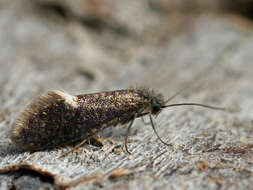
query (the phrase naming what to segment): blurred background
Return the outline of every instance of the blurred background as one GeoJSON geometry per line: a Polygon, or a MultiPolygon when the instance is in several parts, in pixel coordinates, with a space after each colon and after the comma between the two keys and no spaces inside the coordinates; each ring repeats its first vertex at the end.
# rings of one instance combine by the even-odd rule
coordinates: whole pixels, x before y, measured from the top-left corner
{"type": "Polygon", "coordinates": [[[217,80],[224,75],[235,78],[239,76],[241,70],[252,68],[251,46],[248,42],[252,37],[252,28],[251,24],[253,4],[251,0],[195,0],[191,1],[183,0],[140,0],[136,1],[92,0],[11,0],[0,0],[0,54],[1,78],[0,83],[2,91],[9,91],[8,86],[15,87],[14,94],[23,95],[30,94],[26,97],[22,97],[23,102],[31,94],[37,94],[50,89],[60,89],[75,93],[84,93],[94,91],[123,88],[140,83],[159,89],[166,93],[172,92],[190,84],[196,83],[200,84],[209,77],[217,80]]]}
{"type": "MultiPolygon", "coordinates": [[[[123,89],[136,84],[145,85],[163,93],[166,98],[183,88],[188,88],[177,97],[183,101],[191,101],[235,108],[237,111],[235,115],[218,119],[225,128],[227,141],[223,135],[221,139],[224,144],[235,141],[235,145],[241,140],[246,144],[251,142],[253,100],[253,62],[253,1],[249,0],[117,0],[0,0],[0,135],[3,142],[10,143],[7,132],[11,127],[17,114],[36,96],[52,89],[64,90],[72,94],[88,93],[109,90],[123,89]],[[240,136],[240,140],[235,139],[240,136]]],[[[179,144],[194,144],[187,136],[190,132],[197,133],[199,124],[197,128],[187,132],[182,131],[182,141],[173,141],[179,144]]],[[[169,116],[159,123],[166,129],[165,121],[174,117],[172,112],[169,116]]],[[[220,114],[212,112],[213,116],[209,115],[211,121],[220,114]]],[[[4,154],[0,161],[8,165],[4,154]]],[[[177,135],[177,129],[172,129],[171,135],[177,135]]],[[[149,130],[144,136],[152,136],[153,132],[149,130]]],[[[178,188],[184,180],[178,178],[178,188]]],[[[240,180],[240,173],[233,179],[240,180]]],[[[195,114],[186,116],[192,120],[195,114]]],[[[162,171],[162,178],[167,180],[166,176],[162,171]]],[[[177,116],[179,120],[185,116],[177,116]]],[[[215,183],[219,188],[220,182],[215,183]]],[[[252,179],[250,170],[250,177],[245,179],[252,179]]],[[[207,141],[205,135],[203,142],[207,141]]],[[[2,151],[7,152],[3,147],[2,151]]]]}
{"type": "Polygon", "coordinates": [[[240,83],[246,85],[251,84],[253,66],[252,41],[252,34],[253,2],[249,0],[195,0],[191,1],[183,0],[144,0],[132,1],[116,0],[14,0],[0,0],[0,83],[2,115],[14,116],[12,115],[29,102],[31,98],[52,89],[64,90],[70,93],[75,94],[127,88],[132,85],[143,84],[163,93],[166,97],[183,88],[188,87],[182,96],[202,101],[216,100],[212,103],[225,103],[228,99],[221,99],[226,92],[233,94],[239,91],[234,84],[240,79],[240,83]],[[8,100],[12,97],[12,101],[8,100]]]}

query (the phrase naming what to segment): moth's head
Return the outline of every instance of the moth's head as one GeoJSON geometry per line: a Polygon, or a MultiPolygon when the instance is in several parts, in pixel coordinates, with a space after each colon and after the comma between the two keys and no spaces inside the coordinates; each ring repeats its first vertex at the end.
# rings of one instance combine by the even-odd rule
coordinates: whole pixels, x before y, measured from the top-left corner
{"type": "Polygon", "coordinates": [[[144,108],[143,113],[148,113],[154,115],[158,115],[161,111],[164,105],[164,99],[162,95],[163,94],[158,93],[155,91],[146,87],[142,86],[139,86],[135,88],[134,91],[143,96],[145,100],[145,110],[144,108]]]}
{"type": "Polygon", "coordinates": [[[155,97],[154,97],[149,101],[151,101],[150,104],[151,114],[156,115],[157,115],[161,112],[163,104],[163,102],[157,98],[155,97]]]}

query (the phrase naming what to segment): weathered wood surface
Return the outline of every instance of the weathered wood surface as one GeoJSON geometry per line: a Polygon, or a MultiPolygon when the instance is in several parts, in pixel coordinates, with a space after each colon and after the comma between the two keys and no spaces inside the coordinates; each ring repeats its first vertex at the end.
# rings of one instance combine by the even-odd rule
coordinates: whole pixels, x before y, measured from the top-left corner
{"type": "Polygon", "coordinates": [[[197,1],[190,6],[185,3],[172,5],[166,1],[92,1],[35,1],[22,0],[16,1],[0,0],[0,7],[0,168],[0,185],[1,189],[22,188],[30,187],[35,189],[41,186],[45,188],[104,189],[253,189],[253,100],[253,62],[253,26],[248,14],[225,1],[221,4],[217,1],[197,1]],[[136,120],[132,129],[128,145],[132,154],[128,155],[119,147],[124,143],[125,127],[121,126],[106,129],[100,135],[105,138],[103,148],[87,144],[62,159],[58,159],[68,148],[33,152],[23,151],[10,142],[9,133],[17,115],[34,97],[51,89],[64,90],[72,94],[85,93],[106,90],[121,89],[136,84],[144,84],[161,92],[167,97],[184,87],[189,87],[172,102],[197,102],[227,107],[233,111],[223,112],[191,107],[183,107],[164,110],[155,120],[157,129],[164,140],[173,144],[173,147],[167,147],[157,140],[150,126],[136,120]],[[38,177],[38,172],[50,177],[38,177]],[[113,139],[111,143],[106,138],[113,139]]]}

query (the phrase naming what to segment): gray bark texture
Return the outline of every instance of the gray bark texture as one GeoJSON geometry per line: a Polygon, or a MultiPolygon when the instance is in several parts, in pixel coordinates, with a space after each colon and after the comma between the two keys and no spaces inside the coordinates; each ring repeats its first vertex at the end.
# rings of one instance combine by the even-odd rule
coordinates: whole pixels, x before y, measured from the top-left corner
{"type": "MultiPolygon", "coordinates": [[[[159,189],[186,190],[217,189],[253,189],[253,31],[253,1],[206,0],[180,1],[158,0],[72,0],[0,0],[0,189],[159,189]],[[24,151],[10,141],[10,130],[17,116],[33,98],[52,89],[63,90],[71,94],[78,94],[121,89],[137,84],[147,86],[163,94],[166,99],[181,89],[187,88],[170,103],[189,102],[198,102],[227,108],[228,111],[219,111],[189,106],[164,109],[154,121],[157,130],[162,139],[173,146],[168,147],[158,140],[150,125],[136,118],[129,136],[128,147],[132,154],[127,154],[124,150],[125,126],[110,127],[99,133],[103,146],[97,146],[93,143],[84,145],[64,157],[58,158],[70,149],[66,147],[39,151],[24,151]]],[[[145,122],[149,121],[148,117],[144,117],[145,122]]]]}

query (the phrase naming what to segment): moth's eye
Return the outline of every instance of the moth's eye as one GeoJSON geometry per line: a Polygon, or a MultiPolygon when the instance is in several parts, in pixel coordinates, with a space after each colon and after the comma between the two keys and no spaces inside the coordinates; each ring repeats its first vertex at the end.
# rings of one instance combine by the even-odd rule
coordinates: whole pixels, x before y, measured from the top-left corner
{"type": "Polygon", "coordinates": [[[160,111],[160,106],[153,106],[152,110],[155,114],[156,113],[160,111]]]}
{"type": "Polygon", "coordinates": [[[157,100],[158,99],[153,98],[151,101],[152,113],[154,114],[158,113],[161,109],[161,105],[160,104],[157,100]]]}

